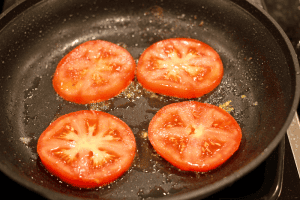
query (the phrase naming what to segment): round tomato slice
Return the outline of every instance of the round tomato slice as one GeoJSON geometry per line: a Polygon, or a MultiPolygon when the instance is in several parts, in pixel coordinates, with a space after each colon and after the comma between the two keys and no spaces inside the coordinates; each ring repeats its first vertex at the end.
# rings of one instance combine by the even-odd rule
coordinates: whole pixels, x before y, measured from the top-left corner
{"type": "Polygon", "coordinates": [[[122,121],[112,115],[99,111],[87,111],[79,111],[64,115],[53,122],[41,135],[38,141],[37,147],[37,151],[42,162],[48,171],[62,180],[74,186],[84,188],[91,188],[111,183],[129,169],[133,161],[136,151],[136,145],[135,138],[130,128],[122,121]]]}
{"type": "Polygon", "coordinates": [[[58,64],[52,82],[55,90],[63,99],[80,104],[85,104],[103,101],[111,98],[117,95],[125,89],[130,83],[133,80],[136,66],[135,61],[127,50],[117,45],[110,42],[99,40],[95,40],[91,41],[88,41],[78,46],[66,55],[58,64]]]}
{"type": "Polygon", "coordinates": [[[214,169],[226,161],[238,148],[240,144],[242,136],[241,130],[238,124],[231,115],[219,107],[213,105],[197,102],[189,101],[187,102],[175,103],[167,105],[157,112],[151,121],[149,126],[148,133],[149,140],[156,151],[164,158],[179,169],[187,171],[192,171],[205,172],[214,169]]]}
{"type": "Polygon", "coordinates": [[[196,98],[208,93],[219,85],[223,76],[223,65],[219,55],[215,50],[208,45],[200,41],[194,39],[180,38],[176,38],[172,39],[167,39],[153,44],[143,52],[139,59],[137,67],[137,77],[139,82],[147,89],[156,93],[183,98],[196,98]]]}

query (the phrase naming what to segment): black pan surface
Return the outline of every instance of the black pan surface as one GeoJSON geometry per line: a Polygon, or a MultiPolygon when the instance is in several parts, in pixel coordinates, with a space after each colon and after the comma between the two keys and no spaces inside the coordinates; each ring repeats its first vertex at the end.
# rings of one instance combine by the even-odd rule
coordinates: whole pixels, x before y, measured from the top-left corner
{"type": "Polygon", "coordinates": [[[223,188],[258,166],[275,148],[285,133],[293,116],[299,101],[299,66],[294,52],[286,36],[276,23],[264,12],[245,1],[229,1],[165,0],[153,1],[121,0],[99,1],[71,0],[61,1],[57,0],[45,1],[23,1],[0,17],[0,101],[1,105],[0,142],[0,169],[15,181],[48,198],[55,199],[74,199],[78,198],[91,199],[149,199],[153,198],[174,199],[187,199],[205,197],[223,188]],[[56,67],[61,58],[78,45],[89,40],[102,39],[121,45],[129,51],[136,60],[147,47],[159,40],[177,37],[188,37],[198,39],[212,46],[220,55],[224,65],[224,76],[220,85],[212,92],[195,100],[216,105],[231,103],[226,107],[242,128],[243,136],[240,148],[224,165],[210,172],[205,173],[183,172],[174,167],[156,154],[145,135],[150,120],[161,107],[170,103],[187,100],[167,97],[148,92],[135,81],[121,94],[107,101],[95,104],[79,105],[65,101],[57,96],[52,86],[52,77],[56,67]],[[101,110],[119,117],[129,125],[135,135],[137,143],[137,154],[131,169],[115,182],[107,186],[95,189],[85,189],[75,188],[62,182],[45,170],[38,157],[36,149],[38,137],[53,120],[64,114],[83,109],[101,110]]]}

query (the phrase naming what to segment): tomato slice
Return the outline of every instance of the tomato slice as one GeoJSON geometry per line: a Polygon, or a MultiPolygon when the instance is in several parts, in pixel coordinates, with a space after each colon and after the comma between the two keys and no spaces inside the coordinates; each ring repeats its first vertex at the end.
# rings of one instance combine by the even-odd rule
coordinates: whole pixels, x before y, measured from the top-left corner
{"type": "Polygon", "coordinates": [[[130,83],[133,80],[136,66],[135,61],[127,50],[117,45],[107,41],[97,40],[88,41],[78,46],[66,55],[58,64],[52,82],[55,90],[63,99],[80,104],[85,104],[103,101],[111,98],[117,95],[125,89],[130,83]]]}
{"type": "Polygon", "coordinates": [[[149,124],[148,135],[149,139],[156,152],[172,164],[182,170],[204,172],[214,169],[229,159],[238,148],[240,144],[242,136],[241,130],[235,119],[228,113],[222,109],[216,106],[204,103],[189,101],[170,104],[158,111],[149,124]]]}
{"type": "Polygon", "coordinates": [[[167,39],[153,44],[143,52],[139,59],[137,67],[137,76],[138,80],[143,86],[145,88],[156,93],[183,98],[196,98],[208,93],[219,85],[223,76],[223,65],[219,55],[212,47],[200,41],[194,39],[180,38],[175,38],[171,39],[167,39]]]}
{"type": "Polygon", "coordinates": [[[99,111],[87,111],[79,111],[64,115],[55,120],[41,135],[38,141],[37,147],[37,151],[42,162],[48,171],[62,180],[74,186],[84,188],[91,188],[107,184],[114,181],[130,168],[136,152],[136,145],[135,138],[130,128],[122,121],[112,115],[99,111]]]}

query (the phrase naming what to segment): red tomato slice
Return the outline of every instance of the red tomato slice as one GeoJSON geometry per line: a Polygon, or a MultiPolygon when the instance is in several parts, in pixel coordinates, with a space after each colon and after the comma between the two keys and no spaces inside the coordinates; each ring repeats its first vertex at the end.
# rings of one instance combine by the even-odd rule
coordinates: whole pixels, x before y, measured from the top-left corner
{"type": "Polygon", "coordinates": [[[169,104],[158,111],[149,124],[148,135],[149,139],[156,152],[172,164],[182,170],[203,172],[211,170],[217,167],[226,161],[238,148],[240,144],[242,136],[241,130],[238,124],[232,116],[222,109],[213,105],[198,102],[188,101],[190,102],[185,102],[169,104]]]}
{"type": "Polygon", "coordinates": [[[156,93],[183,98],[196,98],[208,93],[219,85],[223,76],[223,64],[217,52],[208,45],[200,41],[194,39],[180,38],[173,39],[169,39],[163,40],[152,45],[143,52],[139,59],[137,67],[137,77],[139,82],[147,89],[156,93]]]}
{"type": "Polygon", "coordinates": [[[130,128],[122,121],[112,115],[99,111],[87,111],[79,111],[64,115],[53,122],[41,135],[38,141],[37,147],[37,151],[42,162],[48,171],[55,175],[64,181],[74,186],[84,188],[91,188],[107,184],[115,180],[128,170],[132,163],[136,152],[136,145],[135,138],[130,128]]]}
{"type": "Polygon", "coordinates": [[[133,80],[136,66],[135,61],[127,50],[117,45],[110,42],[99,40],[95,40],[86,42],[78,46],[66,55],[58,64],[53,79],[53,86],[55,90],[60,96],[66,100],[80,104],[94,103],[109,99],[117,95],[125,89],[130,83],[133,80]]]}

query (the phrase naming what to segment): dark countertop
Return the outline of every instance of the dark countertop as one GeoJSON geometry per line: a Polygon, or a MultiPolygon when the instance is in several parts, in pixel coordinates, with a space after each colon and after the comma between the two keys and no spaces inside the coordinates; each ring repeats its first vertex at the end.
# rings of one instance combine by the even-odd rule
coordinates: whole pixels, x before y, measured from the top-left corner
{"type": "Polygon", "coordinates": [[[276,20],[285,32],[291,41],[292,44],[298,56],[298,60],[300,61],[300,1],[298,0],[264,0],[266,8],[266,9],[271,16],[276,20]]]}

